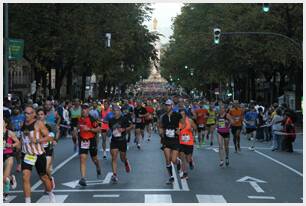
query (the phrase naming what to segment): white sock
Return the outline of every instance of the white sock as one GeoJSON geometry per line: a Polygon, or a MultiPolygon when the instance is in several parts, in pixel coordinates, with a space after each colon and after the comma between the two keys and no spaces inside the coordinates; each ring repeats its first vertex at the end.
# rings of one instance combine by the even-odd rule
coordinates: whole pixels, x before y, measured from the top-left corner
{"type": "Polygon", "coordinates": [[[31,198],[30,197],[26,197],[25,199],[25,203],[31,203],[31,198]]]}

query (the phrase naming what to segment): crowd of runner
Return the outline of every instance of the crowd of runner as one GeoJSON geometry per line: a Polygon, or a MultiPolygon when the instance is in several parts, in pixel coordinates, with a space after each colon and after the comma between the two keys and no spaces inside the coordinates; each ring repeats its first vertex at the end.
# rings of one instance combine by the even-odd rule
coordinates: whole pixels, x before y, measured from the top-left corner
{"type": "Polygon", "coordinates": [[[151,141],[154,132],[160,136],[161,149],[164,153],[166,170],[168,171],[169,177],[167,184],[172,184],[174,180],[173,171],[177,170],[182,179],[188,179],[188,171],[194,169],[195,165],[192,157],[194,148],[200,149],[205,145],[212,146],[217,143],[219,150],[219,167],[229,166],[229,155],[230,133],[232,133],[234,149],[237,153],[241,152],[240,141],[240,134],[243,133],[249,141],[249,150],[255,150],[255,143],[259,141],[272,141],[271,151],[282,150],[293,152],[292,143],[295,139],[294,116],[287,106],[274,104],[269,107],[264,107],[253,102],[242,104],[237,101],[229,102],[186,99],[178,96],[169,98],[165,97],[155,98],[140,97],[136,99],[127,99],[118,101],[106,99],[102,100],[93,100],[82,102],[78,99],[60,102],[50,99],[40,103],[34,103],[30,100],[23,105],[18,101],[10,101],[5,98],[3,111],[4,115],[3,137],[3,159],[4,169],[3,176],[4,200],[8,197],[9,190],[17,187],[16,179],[13,173],[22,172],[22,180],[25,202],[31,202],[31,178],[33,165],[45,187],[45,193],[49,195],[50,202],[56,202],[53,192],[56,180],[52,176],[52,164],[54,156],[54,149],[62,137],[72,136],[71,150],[79,153],[81,177],[79,183],[82,187],[87,187],[86,176],[86,162],[89,154],[96,168],[97,178],[101,179],[101,167],[98,155],[99,144],[101,144],[103,159],[111,158],[112,173],[111,182],[115,183],[119,182],[117,171],[118,166],[117,161],[119,155],[127,173],[131,172],[132,168],[127,155],[128,146],[133,144],[141,151],[143,141],[151,141]],[[107,154],[107,147],[111,149],[107,154]]]}

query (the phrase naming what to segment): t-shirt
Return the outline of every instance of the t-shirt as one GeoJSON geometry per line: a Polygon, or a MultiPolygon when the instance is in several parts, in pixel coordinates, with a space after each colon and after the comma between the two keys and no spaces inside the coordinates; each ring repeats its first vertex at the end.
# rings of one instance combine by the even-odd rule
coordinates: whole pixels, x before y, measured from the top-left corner
{"type": "Polygon", "coordinates": [[[135,119],[135,123],[140,124],[144,122],[144,118],[143,117],[139,117],[139,115],[144,115],[148,112],[147,111],[144,107],[137,107],[134,109],[135,119]]]}
{"type": "Polygon", "coordinates": [[[241,108],[231,108],[229,112],[229,115],[230,113],[232,120],[233,118],[233,122],[231,122],[231,125],[234,126],[242,126],[242,122],[243,118],[242,115],[243,117],[243,112],[241,108]]]}
{"type": "Polygon", "coordinates": [[[165,138],[168,139],[177,139],[178,141],[178,135],[176,133],[176,129],[179,128],[179,123],[181,118],[182,120],[182,115],[178,113],[174,112],[169,117],[168,114],[164,114],[161,118],[161,125],[165,132],[165,138]]]}
{"type": "Polygon", "coordinates": [[[20,131],[21,129],[21,125],[25,120],[25,116],[22,114],[18,114],[20,115],[11,116],[11,120],[12,130],[15,131],[20,131]]]}
{"type": "Polygon", "coordinates": [[[95,137],[95,133],[93,132],[87,131],[83,131],[83,126],[85,126],[85,125],[90,128],[94,128],[98,127],[98,124],[94,121],[88,116],[87,117],[83,117],[79,119],[80,133],[80,137],[83,139],[87,139],[85,140],[91,139],[95,137]]]}
{"type": "Polygon", "coordinates": [[[124,141],[126,140],[125,135],[126,137],[126,131],[122,132],[119,131],[119,128],[126,128],[130,126],[131,124],[131,123],[128,119],[123,116],[122,116],[118,119],[115,118],[115,117],[109,120],[109,126],[111,130],[112,134],[112,140],[110,141],[124,141]]]}
{"type": "Polygon", "coordinates": [[[205,109],[200,108],[200,109],[195,110],[196,116],[196,121],[198,125],[206,124],[206,121],[207,117],[205,116],[208,116],[208,111],[205,109]]]}
{"type": "Polygon", "coordinates": [[[246,113],[244,119],[245,117],[246,123],[246,128],[254,128],[252,129],[256,128],[256,121],[258,117],[258,116],[257,112],[253,111],[248,112],[246,113]]]}

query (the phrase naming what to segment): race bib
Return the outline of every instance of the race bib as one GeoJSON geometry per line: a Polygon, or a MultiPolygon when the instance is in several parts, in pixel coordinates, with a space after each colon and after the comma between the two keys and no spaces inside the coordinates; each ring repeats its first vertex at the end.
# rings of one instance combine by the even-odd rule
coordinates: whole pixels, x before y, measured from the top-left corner
{"type": "Polygon", "coordinates": [[[219,123],[219,128],[225,128],[225,121],[224,120],[220,120],[219,123]]]}
{"type": "Polygon", "coordinates": [[[204,128],[204,124],[199,124],[199,128],[204,128]]]}
{"type": "Polygon", "coordinates": [[[140,118],[136,118],[136,123],[141,123],[142,121],[142,119],[140,118]]]}
{"type": "Polygon", "coordinates": [[[37,156],[36,155],[32,155],[26,154],[24,158],[24,162],[33,166],[34,166],[37,160],[37,156]]]}
{"type": "Polygon", "coordinates": [[[113,136],[116,137],[121,137],[122,135],[120,131],[118,130],[120,129],[114,129],[113,132],[113,136]]]}
{"type": "Polygon", "coordinates": [[[182,135],[182,141],[184,142],[188,142],[190,140],[190,136],[186,134],[184,135],[182,135]]]}
{"type": "Polygon", "coordinates": [[[255,121],[249,121],[249,125],[255,125],[255,121]]]}
{"type": "Polygon", "coordinates": [[[81,141],[81,149],[89,149],[90,145],[90,141],[81,141]]]}
{"type": "Polygon", "coordinates": [[[173,129],[166,129],[166,136],[170,138],[174,138],[175,136],[175,130],[173,129]]]}
{"type": "Polygon", "coordinates": [[[236,121],[240,121],[240,117],[234,117],[235,122],[236,121]]]}

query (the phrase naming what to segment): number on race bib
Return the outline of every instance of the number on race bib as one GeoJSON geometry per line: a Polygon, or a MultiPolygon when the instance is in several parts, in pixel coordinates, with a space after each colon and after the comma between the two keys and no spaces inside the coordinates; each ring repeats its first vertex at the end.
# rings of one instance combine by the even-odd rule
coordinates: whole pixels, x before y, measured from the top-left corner
{"type": "Polygon", "coordinates": [[[26,154],[24,158],[24,162],[33,166],[34,166],[37,160],[37,156],[36,155],[32,155],[26,154]]]}
{"type": "Polygon", "coordinates": [[[90,145],[90,141],[86,141],[85,139],[85,141],[81,141],[81,149],[89,149],[90,145]]]}
{"type": "Polygon", "coordinates": [[[122,135],[120,131],[118,130],[120,129],[114,129],[113,132],[113,136],[116,137],[121,137],[122,135]]]}
{"type": "Polygon", "coordinates": [[[188,142],[190,140],[190,136],[188,135],[182,135],[182,141],[184,142],[188,142]]]}
{"type": "Polygon", "coordinates": [[[170,138],[174,138],[175,136],[175,130],[173,129],[166,129],[166,136],[170,138]]]}

